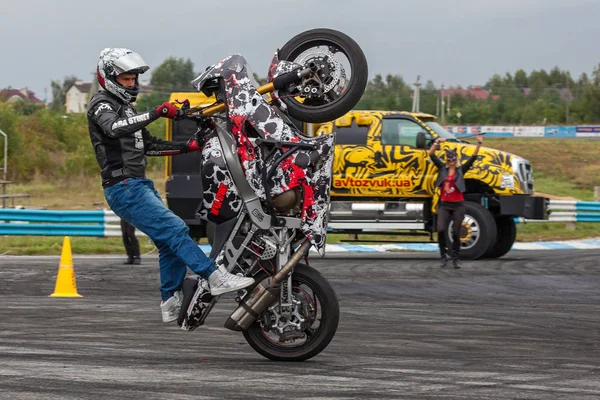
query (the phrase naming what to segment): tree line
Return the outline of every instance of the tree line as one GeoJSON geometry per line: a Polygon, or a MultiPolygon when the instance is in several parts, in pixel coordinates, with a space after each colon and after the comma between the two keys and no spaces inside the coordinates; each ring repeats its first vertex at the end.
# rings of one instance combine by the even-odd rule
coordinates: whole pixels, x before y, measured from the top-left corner
{"type": "MultiPolygon", "coordinates": [[[[80,176],[90,176],[98,179],[100,171],[89,136],[86,114],[70,114],[66,115],[62,112],[56,112],[46,107],[20,101],[6,103],[0,102],[0,129],[8,135],[8,156],[7,167],[9,180],[17,182],[27,182],[38,178],[51,181],[80,176]]],[[[165,138],[165,121],[161,118],[147,127],[155,137],[165,138]]],[[[164,157],[148,157],[148,166],[150,170],[164,168],[164,157]]],[[[4,153],[4,142],[0,136],[0,161],[4,153]]]]}
{"type": "MultiPolygon", "coordinates": [[[[543,69],[528,73],[522,69],[502,75],[494,74],[482,87],[490,93],[488,99],[479,99],[469,95],[456,94],[449,96],[442,96],[443,90],[429,80],[420,90],[420,111],[442,117],[442,101],[443,99],[444,117],[442,123],[457,124],[499,125],[504,124],[531,125],[548,124],[589,124],[600,123],[600,65],[589,75],[584,73],[575,80],[569,72],[555,67],[547,71],[543,69]]],[[[370,110],[395,110],[408,111],[412,109],[414,87],[406,82],[400,74],[389,74],[384,77],[379,74],[369,81],[363,97],[356,108],[370,110]]],[[[152,94],[140,100],[141,106],[147,108],[166,100],[170,92],[193,90],[189,82],[198,74],[193,72],[193,63],[189,60],[169,58],[152,75],[151,83],[153,90],[152,94]]],[[[262,84],[267,80],[254,74],[255,78],[262,84]]]]}
{"type": "MultiPolygon", "coordinates": [[[[600,65],[589,75],[585,73],[575,80],[569,72],[555,67],[548,71],[541,69],[528,73],[522,69],[502,75],[494,74],[482,87],[490,93],[488,99],[479,99],[469,95],[455,94],[448,96],[442,96],[444,87],[438,87],[430,80],[423,85],[420,91],[420,111],[441,117],[443,107],[443,123],[454,124],[477,124],[481,125],[502,124],[532,125],[547,124],[587,124],[600,123],[600,65]]],[[[194,63],[189,59],[170,57],[153,70],[150,81],[151,93],[141,96],[136,107],[140,110],[148,110],[157,104],[167,101],[171,92],[185,92],[194,90],[190,83],[199,73],[194,71],[194,63]]],[[[370,110],[393,110],[408,111],[412,109],[414,87],[406,82],[401,75],[395,74],[384,75],[379,74],[369,81],[363,96],[356,108],[370,110]]],[[[53,81],[52,88],[54,97],[59,103],[54,109],[59,110],[64,101],[65,93],[75,81],[75,77],[67,77],[62,83],[53,81]]],[[[267,80],[254,74],[257,81],[262,84],[267,80]]]]}
{"type": "MultiPolygon", "coordinates": [[[[522,68],[513,74],[507,73],[503,76],[495,74],[482,86],[490,93],[488,99],[478,99],[473,96],[457,94],[444,98],[445,123],[453,124],[496,125],[593,124],[600,123],[600,65],[594,69],[590,77],[584,73],[575,81],[570,73],[555,67],[548,72],[544,70],[534,71],[528,74],[522,68]]],[[[380,75],[369,81],[367,88],[357,108],[388,110],[411,110],[413,88],[399,75],[390,75],[384,78],[380,75]]],[[[442,91],[429,80],[420,90],[420,111],[441,116],[442,91]]]]}

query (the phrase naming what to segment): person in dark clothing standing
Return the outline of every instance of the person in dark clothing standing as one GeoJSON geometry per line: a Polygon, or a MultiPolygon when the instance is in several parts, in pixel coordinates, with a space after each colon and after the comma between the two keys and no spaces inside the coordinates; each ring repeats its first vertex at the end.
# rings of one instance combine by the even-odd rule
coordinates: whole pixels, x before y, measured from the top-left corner
{"type": "Polygon", "coordinates": [[[101,52],[97,66],[97,78],[102,89],[90,99],[87,113],[89,133],[101,171],[102,183],[106,200],[115,214],[149,236],[158,249],[162,300],[160,307],[163,322],[170,322],[177,319],[182,301],[181,289],[188,267],[201,277],[207,279],[211,294],[215,296],[247,287],[254,283],[254,279],[231,274],[224,267],[216,268],[212,259],[208,258],[189,235],[189,229],[183,220],[166,207],[152,181],[146,177],[146,156],[167,156],[202,150],[202,145],[195,138],[185,142],[165,141],[151,135],[146,126],[161,117],[174,119],[178,110],[171,104],[166,102],[147,112],[138,113],[133,105],[139,92],[138,76],[149,69],[140,55],[128,49],[118,48],[106,48],[101,52]]]}
{"type": "Polygon", "coordinates": [[[435,154],[436,149],[440,149],[440,143],[445,141],[445,138],[437,138],[429,149],[429,154],[432,161],[439,169],[438,177],[435,183],[435,188],[440,188],[440,200],[438,204],[437,219],[437,226],[438,240],[441,257],[441,268],[446,267],[448,262],[446,235],[446,231],[451,220],[453,222],[452,239],[452,250],[451,257],[454,268],[460,268],[460,264],[459,255],[461,246],[460,235],[460,231],[463,219],[465,215],[464,198],[463,194],[466,190],[465,184],[464,175],[472,166],[477,156],[483,141],[481,133],[476,134],[477,144],[472,155],[467,161],[462,164],[458,164],[458,155],[455,149],[446,149],[446,163],[444,164],[435,154]]]}
{"type": "Polygon", "coordinates": [[[126,249],[127,259],[124,263],[126,265],[137,265],[141,264],[140,251],[139,243],[135,235],[135,230],[136,230],[134,226],[121,219],[120,223],[121,227],[123,241],[125,249],[126,249]]]}

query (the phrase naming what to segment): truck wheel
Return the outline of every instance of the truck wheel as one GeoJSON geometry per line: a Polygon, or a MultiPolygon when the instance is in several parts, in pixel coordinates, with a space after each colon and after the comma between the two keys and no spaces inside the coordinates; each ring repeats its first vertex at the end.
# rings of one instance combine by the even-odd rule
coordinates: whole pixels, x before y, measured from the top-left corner
{"type": "Polygon", "coordinates": [[[515,222],[513,217],[507,216],[504,216],[496,218],[497,234],[496,242],[488,251],[485,255],[486,258],[497,258],[501,257],[510,251],[516,239],[516,235],[517,231],[515,222]]]}
{"type": "MultiPolygon", "coordinates": [[[[496,243],[497,229],[495,220],[489,211],[477,203],[469,201],[465,201],[465,216],[463,220],[460,233],[461,241],[461,250],[460,257],[463,259],[478,259],[484,256],[492,246],[496,243]]],[[[446,232],[448,246],[450,249],[452,241],[450,233],[453,228],[452,220],[446,232]]]]}

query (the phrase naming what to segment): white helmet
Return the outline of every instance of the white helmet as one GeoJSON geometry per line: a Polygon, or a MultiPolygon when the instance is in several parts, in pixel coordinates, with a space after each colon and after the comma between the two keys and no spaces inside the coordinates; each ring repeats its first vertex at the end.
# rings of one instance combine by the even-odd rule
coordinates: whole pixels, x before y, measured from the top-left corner
{"type": "Polygon", "coordinates": [[[139,85],[137,77],[138,74],[146,72],[149,68],[140,55],[128,49],[122,48],[105,48],[100,55],[97,67],[97,76],[99,84],[107,91],[126,102],[134,102],[139,92],[139,85]],[[125,87],[118,83],[115,78],[122,73],[132,73],[136,74],[136,82],[133,88],[129,88],[125,87]]]}

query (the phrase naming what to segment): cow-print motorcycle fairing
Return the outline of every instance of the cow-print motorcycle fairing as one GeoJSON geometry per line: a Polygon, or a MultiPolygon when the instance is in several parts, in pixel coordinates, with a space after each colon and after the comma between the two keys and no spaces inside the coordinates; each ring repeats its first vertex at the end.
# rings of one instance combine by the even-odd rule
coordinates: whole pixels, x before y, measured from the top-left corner
{"type": "MultiPolygon", "coordinates": [[[[217,78],[222,78],[225,86],[225,101],[227,106],[228,128],[234,139],[234,151],[238,156],[247,180],[261,200],[266,200],[266,195],[262,171],[276,169],[269,182],[271,195],[275,196],[291,189],[301,188],[303,193],[301,217],[301,230],[320,253],[324,254],[325,243],[328,221],[328,210],[335,136],[331,135],[314,138],[307,137],[297,130],[281,111],[269,103],[257,92],[244,58],[236,53],[208,69],[193,82],[199,91],[205,82],[217,78]],[[285,145],[277,155],[265,160],[267,148],[254,145],[251,139],[257,137],[283,142],[314,144],[314,149],[304,149],[294,152],[275,167],[275,159],[290,148],[285,145]]],[[[204,196],[201,218],[216,222],[215,207],[221,213],[231,213],[232,217],[239,212],[242,202],[226,168],[219,140],[215,137],[207,141],[203,151],[204,196]]],[[[275,55],[269,73],[269,79],[296,69],[298,65],[285,61],[278,61],[275,55]]]]}

